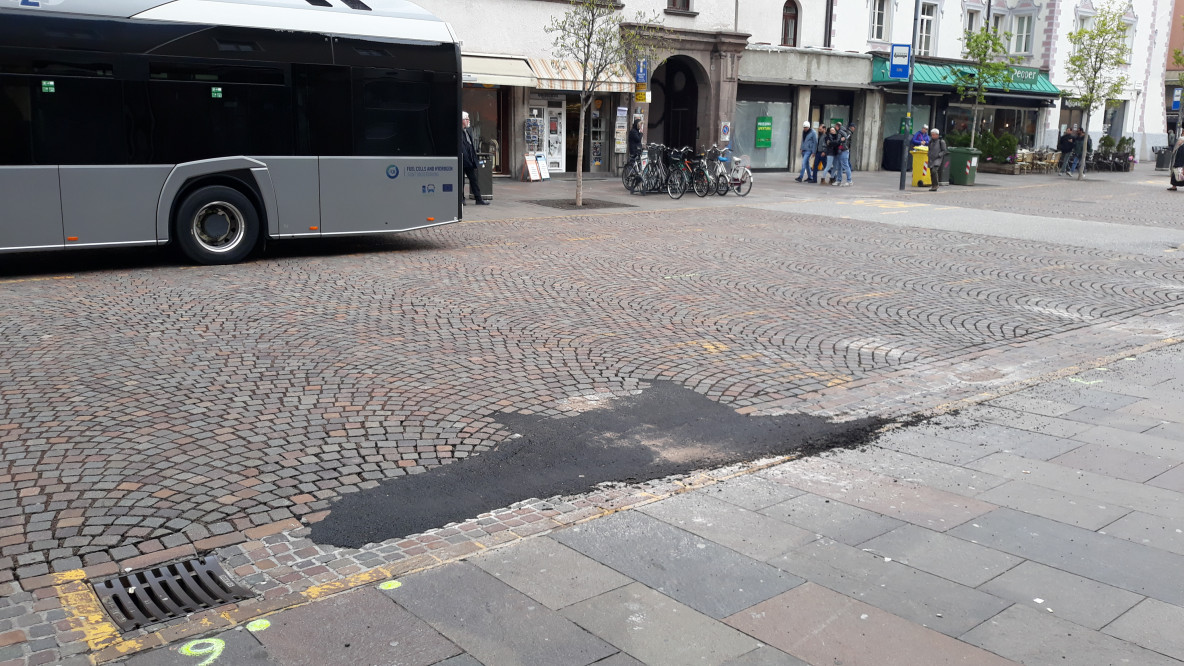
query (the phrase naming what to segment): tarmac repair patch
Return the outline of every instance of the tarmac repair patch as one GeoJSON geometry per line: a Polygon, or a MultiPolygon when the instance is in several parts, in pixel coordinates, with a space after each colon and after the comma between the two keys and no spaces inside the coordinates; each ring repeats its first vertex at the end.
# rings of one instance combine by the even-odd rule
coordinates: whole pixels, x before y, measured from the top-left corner
{"type": "Polygon", "coordinates": [[[355,548],[444,526],[527,499],[586,493],[602,482],[641,482],[765,457],[864,444],[889,420],[874,418],[838,423],[810,415],[744,416],[685,387],[669,382],[657,382],[637,395],[603,401],[603,407],[581,411],[568,418],[515,414],[499,414],[496,420],[516,434],[492,451],[413,476],[390,479],[373,488],[350,494],[333,503],[328,517],[312,526],[311,538],[315,543],[355,548]]]}

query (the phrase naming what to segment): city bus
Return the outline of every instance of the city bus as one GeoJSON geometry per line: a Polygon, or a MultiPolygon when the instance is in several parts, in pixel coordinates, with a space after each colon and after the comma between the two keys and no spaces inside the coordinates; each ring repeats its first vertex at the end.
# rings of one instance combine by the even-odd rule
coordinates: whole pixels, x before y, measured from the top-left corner
{"type": "Polygon", "coordinates": [[[225,264],[241,261],[266,240],[403,232],[457,221],[460,217],[460,45],[449,25],[407,0],[0,0],[0,252],[174,244],[194,263],[225,264]]]}

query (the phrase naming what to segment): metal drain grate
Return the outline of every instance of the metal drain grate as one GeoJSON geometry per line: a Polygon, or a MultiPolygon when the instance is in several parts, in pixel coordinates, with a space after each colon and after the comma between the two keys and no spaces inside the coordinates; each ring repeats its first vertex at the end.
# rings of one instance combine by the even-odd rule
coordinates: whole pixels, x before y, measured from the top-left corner
{"type": "Polygon", "coordinates": [[[223,570],[216,556],[208,556],[203,559],[174,563],[126,574],[94,585],[95,590],[104,608],[121,630],[126,631],[180,617],[198,611],[254,597],[253,592],[235,584],[223,570]]]}

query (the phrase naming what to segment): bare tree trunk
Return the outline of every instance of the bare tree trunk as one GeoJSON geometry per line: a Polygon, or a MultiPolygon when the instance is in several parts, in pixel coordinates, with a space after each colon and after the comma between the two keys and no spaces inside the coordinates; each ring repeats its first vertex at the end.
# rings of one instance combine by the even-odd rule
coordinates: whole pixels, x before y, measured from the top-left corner
{"type": "Polygon", "coordinates": [[[978,122],[978,103],[976,102],[973,109],[972,118],[972,128],[970,144],[970,148],[973,149],[975,145],[975,141],[978,122]]]}
{"type": "Polygon", "coordinates": [[[1080,157],[1079,168],[1077,176],[1077,180],[1082,180],[1085,168],[1086,159],[1088,155],[1090,111],[1088,107],[1083,114],[1082,128],[1084,131],[1084,136],[1080,148],[1080,157]]]}
{"type": "Polygon", "coordinates": [[[585,120],[585,102],[582,98],[579,107],[578,132],[577,161],[576,196],[575,203],[576,207],[582,207],[583,203],[583,166],[584,144],[585,120]]]}

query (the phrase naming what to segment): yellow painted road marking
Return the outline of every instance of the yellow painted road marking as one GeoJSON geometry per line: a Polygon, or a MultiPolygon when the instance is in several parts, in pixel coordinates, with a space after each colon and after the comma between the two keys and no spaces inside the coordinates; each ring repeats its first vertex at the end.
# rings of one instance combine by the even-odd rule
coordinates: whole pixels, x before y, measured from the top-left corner
{"type": "Polygon", "coordinates": [[[52,280],[63,280],[74,279],[77,277],[73,275],[67,275],[65,276],[39,277],[35,278],[21,278],[5,280],[0,280],[0,284],[10,284],[26,282],[34,282],[52,280]]]}

